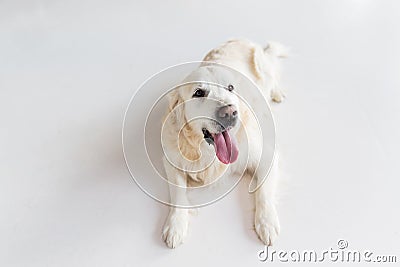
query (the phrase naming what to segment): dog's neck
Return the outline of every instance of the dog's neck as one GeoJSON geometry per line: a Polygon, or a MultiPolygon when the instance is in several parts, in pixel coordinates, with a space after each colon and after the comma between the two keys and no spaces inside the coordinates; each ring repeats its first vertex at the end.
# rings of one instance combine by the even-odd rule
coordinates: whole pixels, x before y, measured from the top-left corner
{"type": "Polygon", "coordinates": [[[201,156],[200,145],[203,140],[203,136],[196,134],[193,130],[189,123],[187,123],[181,127],[179,134],[179,147],[180,151],[185,158],[189,160],[194,161],[199,160],[201,156]]]}

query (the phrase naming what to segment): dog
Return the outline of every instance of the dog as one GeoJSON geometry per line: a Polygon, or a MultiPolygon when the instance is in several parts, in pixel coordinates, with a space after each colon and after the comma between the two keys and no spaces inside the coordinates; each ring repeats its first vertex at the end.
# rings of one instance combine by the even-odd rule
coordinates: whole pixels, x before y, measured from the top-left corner
{"type": "MultiPolygon", "coordinates": [[[[212,68],[208,63],[222,64],[241,72],[254,82],[261,90],[266,98],[270,98],[275,102],[281,102],[284,98],[284,94],[281,88],[280,77],[280,59],[287,56],[287,49],[279,43],[270,42],[265,48],[250,41],[249,40],[231,40],[210,51],[204,58],[202,64],[188,76],[186,80],[199,81],[182,85],[168,93],[168,106],[167,115],[168,119],[164,119],[165,136],[163,140],[164,149],[168,151],[168,155],[175,155],[173,161],[177,164],[172,164],[171,160],[164,156],[163,161],[166,174],[169,183],[184,188],[193,184],[210,184],[227,170],[227,166],[234,170],[244,166],[247,172],[253,174],[259,186],[255,193],[255,207],[254,228],[260,240],[266,245],[273,245],[280,231],[280,226],[276,208],[276,192],[278,177],[278,164],[276,155],[267,179],[262,183],[262,177],[257,176],[260,169],[269,168],[261,162],[257,168],[256,155],[260,155],[262,149],[259,144],[261,137],[256,128],[256,122],[249,117],[248,111],[241,102],[236,91],[240,91],[240,83],[236,85],[237,79],[231,73],[220,68],[212,68]],[[248,146],[249,157],[245,160],[241,158],[241,151],[243,146],[248,146]],[[249,143],[243,142],[244,131],[253,141],[249,143]],[[184,171],[188,169],[200,170],[196,172],[184,171]],[[212,161],[212,155],[218,159],[212,161]],[[201,119],[191,120],[188,118],[197,118],[201,119]]],[[[162,230],[162,237],[168,247],[174,248],[184,242],[187,236],[189,219],[189,209],[177,207],[178,202],[185,198],[185,193],[178,192],[171,186],[170,190],[171,204],[170,211],[162,230]]]]}

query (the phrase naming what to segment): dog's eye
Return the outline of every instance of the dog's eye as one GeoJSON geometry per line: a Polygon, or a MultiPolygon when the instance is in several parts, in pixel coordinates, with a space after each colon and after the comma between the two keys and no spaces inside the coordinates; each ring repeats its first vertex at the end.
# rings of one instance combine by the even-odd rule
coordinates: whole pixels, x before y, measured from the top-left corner
{"type": "Polygon", "coordinates": [[[228,91],[232,92],[234,90],[234,86],[230,84],[229,84],[227,88],[228,90],[228,91]]]}
{"type": "Polygon", "coordinates": [[[196,90],[193,95],[193,97],[204,97],[206,93],[206,91],[200,88],[196,89],[196,90]]]}

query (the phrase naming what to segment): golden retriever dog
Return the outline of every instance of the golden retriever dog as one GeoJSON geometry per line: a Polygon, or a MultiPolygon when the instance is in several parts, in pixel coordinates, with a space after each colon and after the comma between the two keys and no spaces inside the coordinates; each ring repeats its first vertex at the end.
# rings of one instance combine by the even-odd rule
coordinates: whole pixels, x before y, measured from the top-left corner
{"type": "MultiPolygon", "coordinates": [[[[246,40],[231,40],[212,50],[206,55],[201,65],[188,76],[187,81],[195,81],[180,86],[168,93],[169,106],[167,112],[168,119],[164,120],[164,127],[163,147],[173,159],[164,157],[164,166],[169,184],[184,188],[196,184],[209,184],[226,172],[228,165],[231,172],[244,167],[248,173],[252,173],[259,186],[255,193],[255,215],[254,222],[255,230],[260,240],[266,245],[270,245],[275,241],[280,229],[276,206],[275,195],[278,177],[276,153],[272,166],[263,162],[257,162],[262,149],[260,133],[257,129],[257,121],[249,117],[249,111],[240,100],[240,90],[245,90],[232,72],[219,68],[213,67],[209,62],[217,63],[233,68],[252,80],[263,93],[265,98],[270,98],[276,102],[281,102],[284,96],[280,86],[280,73],[279,62],[281,58],[286,56],[286,49],[278,43],[270,43],[264,47],[246,40]],[[259,171],[270,174],[264,183],[264,177],[260,177],[259,171]],[[248,156],[242,156],[244,149],[248,150],[248,156]],[[244,142],[245,135],[252,141],[244,142]]],[[[186,198],[185,193],[176,190],[176,186],[170,186],[171,207],[162,231],[162,237],[168,247],[173,248],[184,242],[188,232],[189,214],[189,208],[179,208],[179,202],[186,198]]]]}

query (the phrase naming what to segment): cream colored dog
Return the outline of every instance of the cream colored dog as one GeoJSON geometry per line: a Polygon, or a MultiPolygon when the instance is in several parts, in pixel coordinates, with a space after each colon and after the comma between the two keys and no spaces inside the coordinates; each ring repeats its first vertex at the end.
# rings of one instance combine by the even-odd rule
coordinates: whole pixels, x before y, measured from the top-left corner
{"type": "MultiPolygon", "coordinates": [[[[271,245],[279,233],[280,228],[275,203],[275,194],[278,176],[276,156],[267,180],[261,184],[262,179],[256,174],[260,171],[270,167],[256,161],[261,152],[260,144],[261,136],[257,128],[257,122],[249,116],[249,111],[241,102],[236,92],[241,88],[234,74],[222,69],[211,67],[205,63],[188,76],[187,80],[200,82],[189,83],[174,90],[168,94],[169,101],[168,118],[164,122],[165,135],[163,144],[164,148],[173,159],[164,157],[164,165],[169,183],[183,187],[189,186],[193,183],[207,184],[211,183],[227,170],[228,165],[231,172],[245,165],[248,173],[253,174],[260,186],[255,193],[255,229],[261,241],[267,245],[271,245]],[[248,145],[249,157],[241,157],[241,150],[248,145]],[[252,142],[248,143],[243,141],[246,134],[251,137],[252,142]],[[218,160],[210,161],[211,156],[216,156],[218,160]],[[201,170],[196,172],[184,170],[201,170]]],[[[280,86],[279,58],[287,56],[285,50],[280,44],[270,43],[264,48],[247,40],[232,40],[209,52],[204,59],[205,62],[215,62],[231,67],[246,75],[262,90],[266,97],[271,97],[274,102],[282,102],[283,96],[280,86]]],[[[183,242],[187,236],[189,217],[189,210],[184,208],[171,207],[162,232],[163,238],[169,248],[173,248],[183,242]]],[[[170,189],[171,204],[176,207],[186,197],[184,193],[177,192],[172,185],[170,189]]]]}

